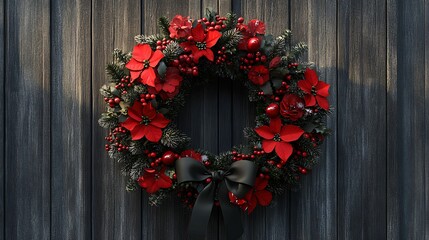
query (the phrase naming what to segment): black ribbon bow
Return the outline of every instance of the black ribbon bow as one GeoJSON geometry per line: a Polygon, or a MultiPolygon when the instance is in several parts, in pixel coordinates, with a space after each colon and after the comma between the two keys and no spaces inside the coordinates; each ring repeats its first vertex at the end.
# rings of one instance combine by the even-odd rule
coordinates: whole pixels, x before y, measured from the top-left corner
{"type": "Polygon", "coordinates": [[[241,211],[239,207],[230,203],[228,195],[228,190],[239,198],[243,198],[248,191],[253,187],[257,172],[257,167],[253,162],[246,160],[242,160],[232,163],[229,169],[225,171],[220,170],[212,172],[208,171],[202,163],[192,158],[185,157],[176,161],[176,171],[178,183],[191,182],[198,182],[203,181],[208,178],[212,178],[212,180],[199,194],[194,205],[189,225],[189,235],[191,239],[199,240],[204,238],[217,192],[217,197],[219,201],[225,224],[228,239],[237,239],[242,235],[243,231],[241,216],[241,211]]]}

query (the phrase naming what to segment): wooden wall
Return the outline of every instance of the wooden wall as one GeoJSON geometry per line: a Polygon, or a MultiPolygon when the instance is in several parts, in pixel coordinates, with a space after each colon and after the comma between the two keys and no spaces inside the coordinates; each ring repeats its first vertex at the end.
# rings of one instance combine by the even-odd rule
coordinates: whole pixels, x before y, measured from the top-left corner
{"type": "MultiPolygon", "coordinates": [[[[158,208],[149,206],[146,195],[140,191],[129,193],[124,190],[125,182],[116,164],[106,156],[103,148],[105,131],[97,125],[97,119],[105,107],[97,89],[106,81],[105,64],[112,60],[111,53],[114,48],[132,49],[134,35],[156,33],[156,19],[164,14],[171,17],[177,14],[199,17],[208,6],[223,14],[233,10],[248,19],[258,18],[266,22],[270,33],[277,34],[287,28],[292,29],[296,40],[307,42],[309,46],[308,59],[316,63],[323,79],[332,85],[330,101],[336,112],[327,120],[334,133],[326,142],[320,163],[312,173],[303,179],[301,190],[281,196],[272,207],[257,210],[245,220],[245,239],[429,239],[429,65],[429,0],[308,0],[241,0],[176,0],[0,0],[0,143],[0,239],[186,239],[186,226],[190,214],[174,197],[158,208]]],[[[201,147],[217,153],[243,141],[241,128],[253,124],[253,107],[246,101],[246,91],[237,83],[220,79],[202,90],[194,92],[188,102],[179,126],[191,136],[195,147],[201,147]]],[[[221,214],[216,211],[210,225],[208,240],[225,239],[221,214]]]]}

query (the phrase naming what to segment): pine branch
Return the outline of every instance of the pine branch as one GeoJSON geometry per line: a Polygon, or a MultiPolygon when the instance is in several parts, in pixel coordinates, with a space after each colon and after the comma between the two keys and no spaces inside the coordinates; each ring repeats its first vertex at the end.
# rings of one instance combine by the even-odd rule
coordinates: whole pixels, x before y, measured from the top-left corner
{"type": "Polygon", "coordinates": [[[168,63],[173,60],[178,59],[179,55],[183,52],[183,50],[177,42],[173,41],[171,43],[167,45],[165,49],[163,51],[164,56],[164,60],[168,63]]]}
{"type": "Polygon", "coordinates": [[[160,190],[155,193],[149,195],[149,204],[152,206],[159,206],[168,196],[168,191],[166,190],[160,190]]]}
{"type": "Polygon", "coordinates": [[[166,128],[163,132],[163,135],[160,141],[163,145],[168,147],[171,148],[181,148],[188,144],[190,142],[190,138],[176,128],[172,127],[168,127],[170,128],[166,128]]]}
{"type": "Polygon", "coordinates": [[[226,23],[226,29],[225,27],[224,31],[232,30],[236,28],[237,23],[237,19],[238,19],[236,14],[234,13],[228,13],[226,16],[227,19],[225,23],[226,23]]]}
{"type": "Polygon", "coordinates": [[[102,113],[102,114],[99,120],[98,119],[98,124],[102,127],[107,129],[111,129],[117,126],[118,124],[118,122],[116,114],[112,113],[102,113]]]}
{"type": "Polygon", "coordinates": [[[120,65],[116,63],[111,63],[107,65],[106,70],[107,74],[110,75],[112,80],[117,83],[118,82],[124,77],[126,76],[126,75],[123,69],[123,66],[120,65]]]}
{"type": "Polygon", "coordinates": [[[307,52],[308,48],[308,47],[305,43],[301,42],[292,47],[290,55],[296,60],[300,58],[303,54],[307,52]]]}
{"type": "Polygon", "coordinates": [[[124,65],[129,61],[131,57],[131,53],[124,53],[122,50],[118,49],[114,49],[113,56],[117,63],[123,65],[124,65]]]}
{"type": "Polygon", "coordinates": [[[169,29],[169,25],[170,25],[169,21],[167,17],[163,16],[164,17],[159,18],[158,22],[159,26],[159,28],[161,32],[164,36],[164,37],[169,38],[170,34],[169,29]]]}
{"type": "Polygon", "coordinates": [[[157,34],[155,35],[151,35],[147,36],[143,35],[138,35],[134,37],[135,41],[139,44],[148,44],[154,49],[157,47],[156,43],[158,40],[162,40],[164,37],[163,35],[157,34]]]}

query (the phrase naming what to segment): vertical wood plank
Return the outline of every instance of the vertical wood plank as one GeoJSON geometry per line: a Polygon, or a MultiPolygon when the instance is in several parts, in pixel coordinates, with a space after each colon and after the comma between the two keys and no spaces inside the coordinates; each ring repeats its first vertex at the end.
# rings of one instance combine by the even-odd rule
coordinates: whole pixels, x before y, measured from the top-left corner
{"type": "Polygon", "coordinates": [[[425,231],[427,216],[427,201],[425,193],[425,151],[425,142],[427,130],[425,118],[425,96],[425,71],[425,42],[427,43],[425,32],[425,0],[411,2],[397,1],[389,1],[388,27],[392,31],[388,36],[389,49],[388,60],[388,72],[389,76],[388,89],[388,129],[387,133],[388,171],[388,238],[393,239],[424,239],[426,235],[425,231]]]}
{"type": "MultiPolygon", "coordinates": [[[[250,216],[246,216],[244,222],[245,232],[242,239],[288,239],[289,233],[289,221],[290,205],[288,193],[275,198],[272,206],[266,208],[257,207],[254,212],[250,216]]],[[[238,2],[234,1],[234,8],[237,7],[237,12],[248,21],[252,19],[258,19],[264,22],[266,25],[267,34],[277,35],[289,27],[289,1],[283,1],[279,0],[271,1],[264,1],[260,0],[254,1],[246,1],[238,2]]],[[[233,114],[232,118],[233,124],[233,145],[241,144],[245,141],[243,135],[242,128],[250,126],[254,126],[255,112],[255,105],[248,102],[247,91],[241,84],[243,83],[233,82],[233,114]]]]}
{"type": "MultiPolygon", "coordinates": [[[[425,150],[424,159],[427,159],[429,156],[429,127],[426,125],[429,121],[429,1],[425,0],[425,42],[425,65],[424,70],[425,68],[425,102],[424,100],[425,108],[425,150]]],[[[429,163],[425,162],[424,164],[425,168],[425,179],[424,183],[425,187],[424,192],[425,190],[425,211],[424,215],[426,216],[424,220],[425,220],[425,233],[424,238],[429,240],[429,163]]]]}
{"type": "Polygon", "coordinates": [[[385,2],[372,0],[358,1],[343,0],[339,2],[338,9],[338,81],[338,144],[338,174],[338,239],[386,239],[386,159],[386,39],[386,9],[385,2]]]}
{"type": "MultiPolygon", "coordinates": [[[[115,202],[115,232],[114,239],[141,239],[142,227],[141,223],[142,219],[141,212],[141,197],[142,195],[140,190],[133,192],[126,192],[125,188],[127,180],[124,176],[121,175],[119,166],[115,164],[115,202]]],[[[135,44],[134,37],[135,36],[141,33],[141,0],[117,0],[112,2],[114,4],[113,8],[115,12],[114,25],[115,32],[113,46],[130,52],[135,44]]]]}
{"type": "Polygon", "coordinates": [[[105,67],[107,63],[113,60],[112,53],[114,48],[121,48],[127,51],[131,51],[134,44],[133,37],[140,33],[141,5],[141,1],[137,0],[105,1],[97,0],[93,0],[92,7],[92,77],[93,137],[92,141],[93,151],[93,182],[92,199],[93,239],[141,239],[141,193],[137,191],[129,193],[125,191],[126,180],[121,174],[118,165],[111,159],[109,159],[103,149],[106,132],[98,126],[96,120],[105,109],[105,105],[98,91],[101,86],[107,82],[107,76],[105,72],[105,67]]]}
{"type": "Polygon", "coordinates": [[[42,0],[32,1],[24,0],[22,1],[7,1],[5,5],[6,19],[6,44],[5,105],[5,127],[6,131],[5,136],[6,182],[5,191],[7,195],[5,199],[5,239],[50,239],[50,107],[49,103],[50,97],[50,64],[49,33],[50,5],[48,0],[42,0]]]}
{"type": "Polygon", "coordinates": [[[51,30],[52,48],[51,62],[56,64],[52,69],[51,91],[52,99],[51,107],[52,129],[52,156],[51,197],[52,195],[51,212],[52,225],[51,238],[58,239],[89,239],[91,235],[91,107],[91,24],[91,3],[87,1],[83,2],[77,1],[52,1],[52,26],[51,30]]]}
{"type": "Polygon", "coordinates": [[[4,4],[5,0],[0,0],[0,15],[3,17],[0,17],[0,77],[1,75],[0,84],[0,88],[2,91],[2,101],[0,104],[0,237],[5,238],[5,37],[5,8],[4,4]]]}
{"type": "MultiPolygon", "coordinates": [[[[213,87],[214,82],[202,89],[194,89],[187,98],[186,104],[181,114],[182,118],[178,120],[178,127],[192,138],[192,147],[197,148],[202,148],[213,152],[217,152],[217,129],[212,126],[217,126],[217,111],[213,111],[217,106],[217,93],[209,91],[209,86],[213,87]]],[[[142,221],[143,238],[148,239],[187,239],[187,228],[189,220],[190,211],[184,208],[178,199],[173,196],[158,207],[152,207],[148,205],[146,193],[144,195],[142,209],[143,220],[142,221]]],[[[144,3],[144,9],[142,18],[143,24],[144,34],[148,35],[156,33],[159,31],[157,24],[158,17],[165,16],[171,18],[178,14],[195,18],[201,17],[202,9],[201,1],[181,1],[181,4],[166,0],[146,0],[144,3]]],[[[208,239],[217,239],[217,219],[212,218],[208,232],[208,239]]]]}
{"type": "Polygon", "coordinates": [[[336,0],[326,0],[320,1],[316,0],[306,1],[291,0],[291,29],[294,36],[294,41],[302,41],[308,43],[308,59],[302,59],[306,61],[315,62],[318,69],[320,79],[330,84],[330,95],[329,99],[330,103],[335,109],[333,114],[327,118],[327,126],[333,130],[333,134],[328,138],[322,147],[323,151],[319,163],[308,176],[303,176],[301,189],[297,192],[291,193],[291,225],[290,229],[291,233],[291,239],[336,239],[337,231],[337,212],[336,208],[337,202],[337,174],[336,170],[337,164],[337,155],[336,138],[337,130],[336,123],[337,119],[336,115],[340,114],[337,110],[336,98],[337,88],[337,75],[336,66],[337,62],[336,39],[336,0]]]}

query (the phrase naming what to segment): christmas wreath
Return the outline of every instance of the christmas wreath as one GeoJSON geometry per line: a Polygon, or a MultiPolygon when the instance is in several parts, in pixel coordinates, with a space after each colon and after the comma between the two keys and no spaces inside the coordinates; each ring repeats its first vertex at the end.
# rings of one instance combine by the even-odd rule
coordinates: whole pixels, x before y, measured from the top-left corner
{"type": "Polygon", "coordinates": [[[98,121],[100,125],[110,130],[105,147],[110,157],[121,164],[123,173],[130,178],[126,190],[141,188],[147,191],[151,203],[157,205],[173,191],[193,211],[190,226],[190,234],[196,237],[204,235],[212,206],[220,206],[224,217],[228,235],[232,239],[241,235],[241,229],[239,213],[240,209],[250,214],[256,207],[269,205],[275,195],[279,195],[286,189],[295,188],[301,176],[307,174],[315,164],[320,154],[320,146],[329,131],[323,119],[331,112],[327,98],[330,85],[320,80],[310,64],[300,61],[300,56],[308,49],[304,43],[291,44],[291,32],[287,30],[277,37],[265,34],[265,23],[255,19],[245,23],[243,18],[232,14],[222,17],[209,11],[206,17],[196,20],[177,15],[170,21],[163,16],[159,21],[161,34],[146,36],[140,35],[135,37],[137,44],[130,54],[115,49],[113,62],[106,67],[112,80],[100,89],[108,108],[98,121]],[[216,156],[204,150],[196,150],[189,147],[190,139],[178,129],[173,120],[177,117],[192,87],[198,87],[211,79],[223,78],[242,82],[248,89],[249,101],[256,103],[256,125],[243,130],[249,144],[235,147],[229,151],[216,156]]]}

